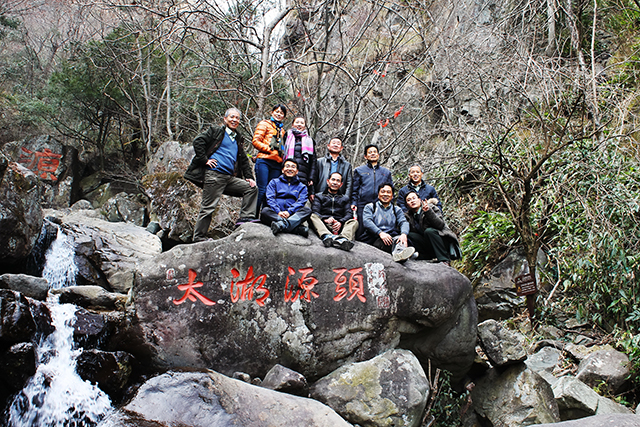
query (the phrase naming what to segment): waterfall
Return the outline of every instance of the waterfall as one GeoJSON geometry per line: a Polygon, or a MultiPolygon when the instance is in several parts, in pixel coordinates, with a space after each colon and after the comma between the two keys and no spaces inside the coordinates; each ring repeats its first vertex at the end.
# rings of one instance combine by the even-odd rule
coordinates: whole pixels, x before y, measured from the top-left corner
{"type": "MultiPolygon", "coordinates": [[[[9,409],[7,423],[8,427],[43,427],[76,426],[89,427],[96,426],[111,410],[110,398],[96,386],[80,378],[76,371],[76,359],[83,350],[75,348],[73,337],[76,306],[69,304],[59,304],[56,297],[50,296],[46,303],[50,310],[55,331],[39,343],[36,353],[36,372],[24,388],[14,399],[9,409]]],[[[57,238],[47,253],[43,275],[49,282],[52,288],[59,288],[75,284],[77,268],[74,262],[74,248],[72,243],[59,228],[57,238]]]]}

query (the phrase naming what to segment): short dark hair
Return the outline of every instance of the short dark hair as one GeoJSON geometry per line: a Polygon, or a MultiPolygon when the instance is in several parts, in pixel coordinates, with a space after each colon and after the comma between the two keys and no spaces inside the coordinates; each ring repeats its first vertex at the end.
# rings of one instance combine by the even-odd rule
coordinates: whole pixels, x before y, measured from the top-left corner
{"type": "Polygon", "coordinates": [[[415,191],[409,191],[405,196],[405,202],[407,198],[410,194],[414,194],[419,198],[420,198],[419,194],[415,191]]]}
{"type": "Polygon", "coordinates": [[[379,193],[382,188],[386,186],[389,186],[391,189],[393,194],[394,192],[395,194],[395,190],[392,184],[393,183],[387,182],[382,182],[378,187],[378,188],[377,192],[379,193]]]}
{"type": "Polygon", "coordinates": [[[364,148],[364,156],[366,156],[368,149],[373,147],[374,149],[375,147],[379,154],[379,150],[380,151],[378,146],[377,144],[369,143],[371,144],[367,144],[364,148]]]}
{"type": "Polygon", "coordinates": [[[297,169],[298,167],[299,169],[299,164],[295,158],[287,158],[289,159],[285,159],[282,164],[282,167],[284,167],[285,163],[290,162],[295,164],[297,169]]]}
{"type": "Polygon", "coordinates": [[[281,109],[283,111],[285,118],[287,113],[287,108],[285,105],[281,104],[277,104],[272,108],[271,112],[273,112],[277,110],[277,109],[281,109]]]}
{"type": "Polygon", "coordinates": [[[343,178],[342,174],[336,171],[337,172],[334,172],[329,175],[329,180],[333,175],[337,175],[336,174],[340,176],[341,182],[343,179],[343,178]]]}

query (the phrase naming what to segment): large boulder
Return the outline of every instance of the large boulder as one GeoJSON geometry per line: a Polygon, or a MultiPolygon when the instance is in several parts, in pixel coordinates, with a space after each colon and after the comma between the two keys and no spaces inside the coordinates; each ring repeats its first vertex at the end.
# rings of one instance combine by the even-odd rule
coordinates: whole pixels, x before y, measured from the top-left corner
{"type": "Polygon", "coordinates": [[[140,387],[132,401],[123,408],[127,412],[119,417],[125,418],[124,422],[114,422],[107,420],[104,425],[175,426],[204,427],[230,427],[234,426],[255,427],[276,426],[347,427],[351,425],[345,421],[330,408],[314,400],[278,392],[226,377],[213,371],[200,373],[196,372],[169,372],[149,380],[140,387]],[[128,424],[126,419],[135,419],[134,423],[128,424]]]}
{"type": "Polygon", "coordinates": [[[127,293],[132,287],[137,263],[143,260],[147,260],[162,252],[162,245],[158,237],[150,233],[146,229],[132,224],[119,222],[113,223],[105,220],[94,210],[67,210],[65,211],[46,211],[50,218],[59,224],[64,233],[70,238],[75,249],[75,260],[79,270],[79,284],[86,285],[97,285],[119,293],[127,293]]]}
{"type": "Polygon", "coordinates": [[[525,346],[526,338],[519,332],[507,329],[499,322],[492,319],[488,319],[478,325],[478,334],[481,346],[493,366],[502,366],[517,363],[527,359],[527,352],[525,346]]]}
{"type": "Polygon", "coordinates": [[[634,415],[626,415],[617,414],[613,415],[599,415],[581,418],[577,420],[567,421],[550,424],[534,424],[538,427],[600,427],[604,426],[619,427],[636,427],[640,426],[640,416],[634,415]]]}
{"type": "Polygon", "coordinates": [[[150,352],[152,364],[163,369],[176,367],[209,368],[230,376],[238,370],[261,378],[276,362],[299,372],[312,381],[347,363],[367,360],[399,345],[412,350],[423,364],[429,359],[438,367],[449,370],[459,379],[468,371],[474,359],[477,316],[469,280],[454,269],[443,264],[409,261],[404,264],[394,263],[389,255],[366,244],[357,243],[350,253],[331,248],[325,248],[316,236],[305,238],[289,234],[273,236],[269,228],[260,224],[246,224],[225,239],[189,245],[181,245],[139,264],[133,295],[136,316],[130,328],[114,338],[150,352]]]}
{"type": "Polygon", "coordinates": [[[0,276],[0,288],[9,289],[19,292],[28,297],[44,301],[48,294],[49,285],[47,280],[43,278],[31,276],[23,274],[5,274],[0,276]]]}
{"type": "Polygon", "coordinates": [[[130,194],[125,192],[121,192],[109,200],[101,207],[107,220],[111,222],[128,222],[144,228],[148,222],[148,218],[147,205],[148,201],[144,195],[140,194],[130,194]]]}
{"type": "Polygon", "coordinates": [[[311,388],[311,397],[328,405],[349,422],[364,426],[376,426],[419,427],[422,422],[422,416],[430,391],[429,384],[423,369],[413,354],[405,350],[391,350],[368,361],[346,365],[317,381],[311,388]]]}
{"type": "Polygon", "coordinates": [[[192,144],[182,144],[177,141],[168,141],[159,146],[147,163],[147,168],[148,174],[167,173],[175,172],[184,173],[195,154],[195,152],[192,144]]]}
{"type": "Polygon", "coordinates": [[[604,383],[610,392],[615,395],[623,391],[628,383],[628,379],[630,375],[629,363],[629,359],[625,354],[613,349],[609,350],[602,350],[591,353],[587,358],[581,361],[575,377],[593,388],[604,383]]]}
{"type": "Polygon", "coordinates": [[[11,271],[11,267],[22,262],[28,256],[35,244],[40,234],[43,222],[43,212],[41,206],[41,195],[40,182],[36,175],[21,165],[13,162],[8,162],[0,186],[0,265],[7,266],[7,272],[11,271]]]}
{"type": "Polygon", "coordinates": [[[559,410],[550,386],[537,374],[530,370],[523,364],[509,366],[504,372],[500,372],[494,368],[488,371],[486,375],[479,379],[471,393],[474,409],[481,417],[490,421],[490,425],[505,427],[516,427],[532,425],[539,423],[552,423],[560,421],[559,410]]]}

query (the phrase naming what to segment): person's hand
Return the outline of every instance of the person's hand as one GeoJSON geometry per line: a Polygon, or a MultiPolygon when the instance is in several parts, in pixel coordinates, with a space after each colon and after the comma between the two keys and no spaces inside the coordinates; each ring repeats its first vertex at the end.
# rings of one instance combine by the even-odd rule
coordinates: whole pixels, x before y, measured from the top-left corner
{"type": "Polygon", "coordinates": [[[398,241],[403,245],[406,247],[408,246],[407,236],[405,234],[401,234],[398,238],[398,241]]]}
{"type": "MultiPolygon", "coordinates": [[[[391,246],[393,242],[393,239],[391,235],[387,233],[383,232],[382,231],[379,235],[380,238],[386,246],[391,246]]],[[[406,243],[406,238],[405,241],[406,243]]]]}
{"type": "Polygon", "coordinates": [[[429,205],[427,200],[423,200],[422,203],[422,209],[425,211],[430,210],[429,205]]]}
{"type": "Polygon", "coordinates": [[[339,230],[340,230],[341,224],[339,221],[335,220],[334,221],[332,225],[332,229],[334,233],[334,234],[338,234],[339,230]]]}
{"type": "Polygon", "coordinates": [[[217,160],[215,159],[209,159],[206,163],[206,164],[209,168],[214,169],[217,167],[217,160]]]}
{"type": "Polygon", "coordinates": [[[252,179],[248,179],[246,180],[250,185],[250,187],[254,187],[256,186],[256,182],[252,179]]]}
{"type": "Polygon", "coordinates": [[[287,219],[291,216],[290,215],[288,211],[282,211],[277,214],[282,218],[287,219]]]}
{"type": "Polygon", "coordinates": [[[328,225],[332,225],[335,220],[333,217],[329,217],[325,219],[324,218],[324,222],[328,225]]]}

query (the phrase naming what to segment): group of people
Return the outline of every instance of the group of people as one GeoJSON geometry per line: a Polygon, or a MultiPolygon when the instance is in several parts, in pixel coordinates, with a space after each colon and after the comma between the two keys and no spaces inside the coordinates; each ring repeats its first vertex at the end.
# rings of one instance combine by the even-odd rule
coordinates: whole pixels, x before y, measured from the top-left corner
{"type": "Polygon", "coordinates": [[[273,107],[270,118],[258,123],[252,139],[252,145],[257,151],[254,180],[251,161],[244,150],[244,137],[237,131],[242,113],[236,108],[228,108],[223,119],[223,127],[212,126],[193,140],[195,155],[185,174],[185,178],[203,187],[202,204],[194,229],[193,242],[204,241],[221,194],[243,198],[238,224],[260,221],[270,227],[274,235],[281,233],[292,233],[307,237],[309,232],[308,223],[314,229],[326,247],[334,247],[348,251],[354,247],[354,240],[365,242],[391,254],[395,262],[402,262],[410,259],[423,259],[448,263],[454,257],[459,256],[459,246],[455,234],[447,227],[442,214],[442,206],[434,187],[424,182],[422,168],[416,164],[409,169],[409,183],[398,192],[396,205],[394,202],[395,193],[391,171],[379,164],[380,156],[378,147],[372,143],[365,147],[365,164],[354,169],[342,155],[343,143],[339,138],[332,138],[327,145],[327,155],[317,158],[315,141],[307,133],[305,117],[295,116],[290,130],[285,131],[286,106],[279,104],[273,107]]]}

